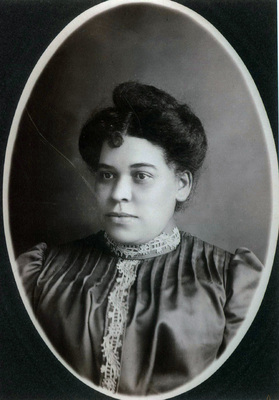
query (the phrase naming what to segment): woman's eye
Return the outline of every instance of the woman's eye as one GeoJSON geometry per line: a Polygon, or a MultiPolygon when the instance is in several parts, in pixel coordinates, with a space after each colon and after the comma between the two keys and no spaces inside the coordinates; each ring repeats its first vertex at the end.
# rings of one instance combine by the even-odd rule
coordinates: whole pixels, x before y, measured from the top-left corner
{"type": "Polygon", "coordinates": [[[145,181],[149,181],[147,180],[151,179],[151,175],[143,172],[139,172],[135,174],[135,179],[140,182],[145,181]]]}
{"type": "Polygon", "coordinates": [[[114,177],[113,173],[105,171],[100,171],[98,174],[98,175],[101,180],[105,180],[105,181],[113,179],[114,177]]]}

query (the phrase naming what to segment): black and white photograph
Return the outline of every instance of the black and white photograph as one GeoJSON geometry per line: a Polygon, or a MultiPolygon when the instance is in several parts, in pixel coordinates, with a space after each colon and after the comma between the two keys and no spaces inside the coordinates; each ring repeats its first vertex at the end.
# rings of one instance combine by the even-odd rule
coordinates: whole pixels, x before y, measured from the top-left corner
{"type": "MultiPolygon", "coordinates": [[[[275,256],[279,221],[278,188],[278,167],[276,149],[277,107],[276,40],[276,1],[226,3],[219,8],[220,2],[174,2],[166,0],[75,2],[68,10],[63,0],[61,10],[53,0],[37,5],[32,1],[20,6],[16,0],[1,6],[12,21],[17,11],[34,19],[48,9],[54,15],[52,33],[41,42],[35,36],[27,48],[36,55],[18,82],[13,74],[6,81],[5,101],[17,84],[9,109],[6,135],[3,139],[3,251],[3,336],[0,340],[4,362],[0,369],[3,383],[3,400],[16,399],[159,398],[249,400],[278,400],[279,355],[278,338],[278,260],[275,256]],[[239,33],[246,27],[252,41],[239,33]],[[249,13],[255,17],[248,30],[249,13]],[[268,16],[273,16],[267,32],[268,16]]],[[[43,37],[49,28],[37,22],[37,29],[43,37]]],[[[9,56],[18,62],[11,42],[9,56]]],[[[13,29],[19,35],[16,46],[20,47],[20,29],[13,29]]],[[[19,69],[25,52],[18,54],[19,69]]],[[[46,22],[51,27],[52,19],[47,13],[46,22]]],[[[29,31],[26,22],[24,37],[29,31]]]]}

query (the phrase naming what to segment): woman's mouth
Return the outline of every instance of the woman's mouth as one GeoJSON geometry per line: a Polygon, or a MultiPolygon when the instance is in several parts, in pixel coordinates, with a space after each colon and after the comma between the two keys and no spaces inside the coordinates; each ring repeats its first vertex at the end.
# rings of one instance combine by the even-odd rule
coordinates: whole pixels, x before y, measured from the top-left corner
{"type": "Polygon", "coordinates": [[[115,223],[125,224],[136,220],[138,217],[132,214],[125,213],[121,212],[119,213],[115,212],[112,212],[105,214],[105,217],[109,219],[111,221],[115,223]]]}

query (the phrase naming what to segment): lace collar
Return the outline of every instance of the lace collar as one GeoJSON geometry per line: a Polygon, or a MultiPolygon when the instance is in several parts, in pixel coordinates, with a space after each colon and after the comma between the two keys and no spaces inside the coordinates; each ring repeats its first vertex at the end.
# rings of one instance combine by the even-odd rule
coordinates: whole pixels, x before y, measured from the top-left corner
{"type": "Polygon", "coordinates": [[[146,243],[137,245],[129,245],[118,243],[108,236],[107,233],[104,233],[104,237],[107,245],[111,251],[113,253],[122,258],[133,258],[135,259],[148,258],[156,256],[167,253],[175,249],[179,245],[180,241],[180,235],[179,231],[177,227],[175,227],[171,234],[163,233],[146,243]]]}

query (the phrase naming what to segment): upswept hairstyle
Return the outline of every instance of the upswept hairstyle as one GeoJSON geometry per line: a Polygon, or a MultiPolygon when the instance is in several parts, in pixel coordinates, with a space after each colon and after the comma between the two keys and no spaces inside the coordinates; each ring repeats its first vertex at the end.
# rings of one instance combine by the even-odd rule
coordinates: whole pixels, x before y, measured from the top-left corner
{"type": "Polygon", "coordinates": [[[102,147],[102,145],[106,140],[110,147],[119,147],[123,142],[123,136],[127,135],[145,139],[162,148],[167,163],[173,165],[178,173],[187,170],[192,173],[195,182],[199,170],[204,160],[207,148],[207,142],[204,130],[200,121],[186,104],[180,104],[170,95],[156,87],[133,82],[126,82],[117,86],[113,92],[113,100],[114,106],[102,110],[94,114],[87,122],[82,129],[79,141],[79,150],[82,157],[94,172],[97,168],[102,147]]]}

